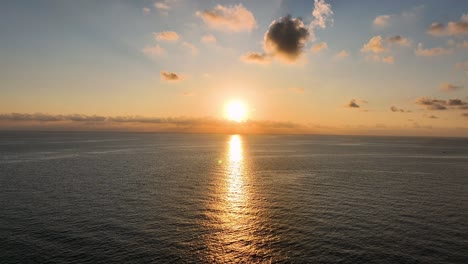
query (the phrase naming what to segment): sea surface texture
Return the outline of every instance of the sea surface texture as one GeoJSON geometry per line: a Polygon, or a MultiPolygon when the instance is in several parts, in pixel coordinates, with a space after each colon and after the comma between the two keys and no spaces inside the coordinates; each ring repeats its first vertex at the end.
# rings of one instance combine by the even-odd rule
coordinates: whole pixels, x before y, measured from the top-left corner
{"type": "Polygon", "coordinates": [[[0,263],[337,263],[468,263],[468,139],[332,136],[214,135],[135,133],[39,132],[0,132],[0,263]]]}

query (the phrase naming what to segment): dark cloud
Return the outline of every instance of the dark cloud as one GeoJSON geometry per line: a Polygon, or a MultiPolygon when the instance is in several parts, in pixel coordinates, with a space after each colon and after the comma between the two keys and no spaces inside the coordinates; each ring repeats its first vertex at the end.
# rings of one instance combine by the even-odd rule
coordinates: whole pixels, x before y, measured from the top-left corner
{"type": "Polygon", "coordinates": [[[461,106],[467,104],[467,102],[465,102],[460,99],[449,99],[447,103],[450,106],[461,106]]]}
{"type": "Polygon", "coordinates": [[[357,104],[355,99],[352,99],[347,105],[348,107],[353,108],[360,108],[360,105],[357,104]]]}
{"type": "Polygon", "coordinates": [[[397,112],[408,113],[412,111],[408,110],[407,110],[399,108],[395,106],[391,106],[390,109],[392,112],[397,112]]]}
{"type": "Polygon", "coordinates": [[[402,46],[408,46],[412,43],[411,42],[408,38],[406,38],[400,35],[395,35],[397,36],[392,36],[387,38],[387,41],[392,44],[396,44],[402,46]]]}
{"type": "Polygon", "coordinates": [[[162,80],[167,81],[173,82],[178,81],[180,81],[182,79],[181,76],[175,73],[171,72],[162,71],[160,74],[162,80]]]}
{"type": "Polygon", "coordinates": [[[438,119],[438,117],[434,115],[430,115],[429,117],[428,115],[428,118],[433,119],[438,119]]]}
{"type": "Polygon", "coordinates": [[[310,35],[308,30],[301,19],[302,18],[293,18],[288,15],[272,22],[264,37],[264,48],[266,52],[274,56],[278,56],[286,61],[293,62],[298,59],[302,52],[305,45],[308,40],[310,35]]]}
{"type": "Polygon", "coordinates": [[[464,101],[460,99],[451,99],[447,100],[439,99],[435,99],[424,97],[420,97],[415,100],[415,103],[419,105],[425,106],[427,110],[446,110],[450,107],[457,107],[460,109],[465,109],[465,107],[468,107],[468,102],[464,101]]]}
{"type": "Polygon", "coordinates": [[[463,118],[464,117],[468,117],[468,113],[462,113],[463,118]]]}

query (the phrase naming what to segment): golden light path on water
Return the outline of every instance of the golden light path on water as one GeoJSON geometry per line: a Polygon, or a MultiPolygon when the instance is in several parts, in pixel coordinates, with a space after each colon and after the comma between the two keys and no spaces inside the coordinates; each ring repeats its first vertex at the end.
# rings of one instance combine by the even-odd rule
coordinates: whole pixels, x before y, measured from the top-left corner
{"type": "Polygon", "coordinates": [[[262,218],[254,199],[255,194],[252,189],[252,185],[253,179],[249,172],[248,163],[246,159],[243,138],[239,135],[231,135],[227,144],[227,149],[224,161],[218,165],[222,167],[219,176],[216,180],[217,189],[216,194],[216,198],[211,206],[213,210],[211,216],[214,231],[208,240],[207,245],[210,251],[209,262],[228,263],[261,263],[269,261],[269,256],[268,247],[264,247],[264,237],[258,234],[261,229],[262,218]]]}

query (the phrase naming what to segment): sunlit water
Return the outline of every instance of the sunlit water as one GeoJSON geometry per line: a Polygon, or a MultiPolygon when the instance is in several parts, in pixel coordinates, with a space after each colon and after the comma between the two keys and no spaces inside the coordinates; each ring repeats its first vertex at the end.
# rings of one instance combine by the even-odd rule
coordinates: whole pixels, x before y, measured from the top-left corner
{"type": "Polygon", "coordinates": [[[0,132],[0,263],[306,263],[468,263],[468,139],[319,136],[185,135],[181,134],[0,132]]]}

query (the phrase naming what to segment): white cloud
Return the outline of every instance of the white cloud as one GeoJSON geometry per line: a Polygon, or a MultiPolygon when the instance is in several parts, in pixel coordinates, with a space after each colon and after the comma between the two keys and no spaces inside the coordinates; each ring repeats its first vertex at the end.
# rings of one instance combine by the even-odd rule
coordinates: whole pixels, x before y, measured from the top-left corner
{"type": "Polygon", "coordinates": [[[390,24],[391,16],[389,15],[382,15],[378,16],[374,19],[373,24],[375,27],[382,28],[386,27],[390,24]]]}
{"type": "Polygon", "coordinates": [[[324,50],[327,50],[328,48],[328,46],[326,42],[320,42],[322,43],[317,43],[312,46],[310,50],[314,53],[318,53],[324,50]]]}
{"type": "Polygon", "coordinates": [[[245,31],[251,31],[258,25],[252,12],[247,9],[241,4],[229,6],[218,5],[210,10],[199,11],[195,14],[203,20],[205,24],[214,29],[224,31],[240,32],[245,31]]]}
{"type": "Polygon", "coordinates": [[[162,31],[164,32],[154,33],[153,33],[156,40],[159,41],[168,41],[175,42],[179,40],[180,38],[180,37],[177,32],[171,31],[162,31]]]}

